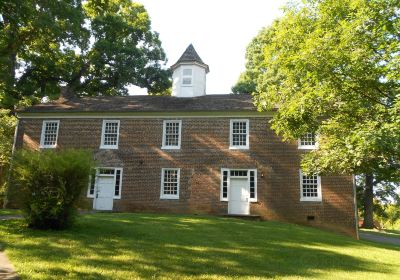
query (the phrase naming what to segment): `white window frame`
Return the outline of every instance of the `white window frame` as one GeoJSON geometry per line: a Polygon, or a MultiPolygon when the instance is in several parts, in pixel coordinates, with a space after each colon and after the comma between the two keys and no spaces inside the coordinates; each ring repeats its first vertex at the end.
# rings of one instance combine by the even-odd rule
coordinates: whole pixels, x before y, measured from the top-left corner
{"type": "Polygon", "coordinates": [[[180,187],[180,168],[162,168],[161,173],[161,182],[160,195],[160,199],[166,199],[175,200],[179,199],[180,187]],[[168,194],[164,194],[164,172],[168,170],[176,170],[178,171],[177,176],[177,194],[175,195],[168,194]]]}
{"type": "Polygon", "coordinates": [[[56,148],[58,144],[58,137],[60,122],[59,120],[44,120],[42,123],[41,137],[40,140],[40,148],[56,148]],[[45,138],[45,132],[46,124],[49,123],[57,123],[56,140],[54,145],[46,145],[44,144],[45,138]]]}
{"type": "MultiPolygon", "coordinates": [[[[314,145],[302,145],[301,136],[298,140],[298,149],[311,150],[316,149],[318,146],[317,138],[317,134],[314,133],[315,143],[314,145]]],[[[310,133],[309,131],[308,133],[310,133]]]]}
{"type": "Polygon", "coordinates": [[[179,149],[181,148],[181,144],[182,126],[182,120],[164,120],[163,123],[162,143],[162,145],[161,149],[179,149]],[[166,127],[167,123],[177,123],[179,124],[179,128],[178,145],[176,146],[170,146],[166,145],[166,127]]]}
{"type": "Polygon", "coordinates": [[[87,195],[88,198],[95,198],[96,190],[97,192],[98,177],[100,176],[99,172],[100,169],[114,169],[114,174],[104,175],[106,174],[101,175],[101,176],[105,176],[114,177],[114,192],[113,199],[121,199],[122,188],[123,168],[109,167],[99,167],[95,168],[95,176],[94,193],[90,195],[91,178],[90,178],[88,186],[87,195]],[[119,195],[116,196],[115,193],[115,188],[117,171],[118,169],[120,172],[120,178],[119,191],[119,195]]]}
{"type": "Polygon", "coordinates": [[[193,73],[194,69],[190,67],[182,67],[182,78],[181,85],[184,86],[189,86],[187,87],[193,86],[193,73]],[[184,84],[184,82],[183,84],[184,78],[189,78],[190,76],[190,79],[191,83],[189,84],[184,84]],[[191,75],[186,75],[184,74],[184,70],[188,70],[187,69],[191,70],[191,75]]]}
{"type": "Polygon", "coordinates": [[[249,149],[249,129],[250,131],[249,123],[249,119],[231,119],[230,122],[230,144],[229,149],[249,149]],[[246,145],[233,145],[233,123],[236,122],[246,122],[246,145]]]}
{"type": "Polygon", "coordinates": [[[321,182],[321,178],[318,174],[317,177],[317,190],[318,196],[316,197],[304,197],[303,194],[303,173],[301,169],[299,169],[299,173],[300,189],[300,201],[305,202],[321,202],[322,200],[321,182]]]}
{"type": "MultiPolygon", "coordinates": [[[[229,197],[230,183],[231,177],[230,172],[233,171],[247,171],[247,176],[241,178],[247,178],[248,184],[249,194],[250,196],[250,172],[253,171],[254,173],[254,181],[255,185],[254,192],[255,195],[253,199],[249,197],[249,202],[257,202],[258,200],[258,195],[257,197],[258,190],[257,173],[257,169],[250,169],[230,168],[221,168],[220,181],[221,179],[220,186],[220,201],[229,201],[229,197]],[[227,198],[223,197],[223,174],[224,170],[228,172],[227,181],[227,198]]],[[[235,178],[239,178],[237,177],[235,176],[235,178]]]]}
{"type": "Polygon", "coordinates": [[[100,149],[118,149],[119,141],[119,140],[120,120],[103,120],[102,127],[101,142],[100,149]],[[117,134],[117,144],[115,145],[104,145],[105,135],[105,129],[106,123],[118,123],[117,134]]]}
{"type": "Polygon", "coordinates": [[[98,174],[98,168],[95,168],[95,172],[94,177],[95,178],[92,178],[92,174],[89,175],[89,180],[87,192],[87,197],[89,198],[93,198],[95,197],[96,189],[98,174]],[[95,183],[94,181],[94,190],[93,194],[90,194],[90,190],[92,182],[92,179],[94,179],[95,183]]]}

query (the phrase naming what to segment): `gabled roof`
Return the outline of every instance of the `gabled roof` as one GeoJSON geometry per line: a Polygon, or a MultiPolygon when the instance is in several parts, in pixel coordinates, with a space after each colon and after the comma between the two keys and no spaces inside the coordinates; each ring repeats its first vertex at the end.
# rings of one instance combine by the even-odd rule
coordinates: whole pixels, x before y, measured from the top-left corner
{"type": "Polygon", "coordinates": [[[154,96],[148,95],[126,96],[109,96],[73,98],[71,99],[60,99],[52,102],[39,104],[32,106],[18,112],[21,113],[56,113],[101,112],[111,112],[115,113],[124,112],[213,112],[257,112],[256,108],[253,104],[252,96],[245,94],[223,94],[219,95],[210,95],[188,98],[182,98],[171,96],[154,96]]]}
{"type": "Polygon", "coordinates": [[[172,71],[173,70],[182,64],[192,63],[196,63],[206,68],[206,72],[209,72],[209,66],[203,62],[199,55],[197,53],[192,44],[190,44],[187,48],[182,55],[175,64],[171,66],[172,71]]]}

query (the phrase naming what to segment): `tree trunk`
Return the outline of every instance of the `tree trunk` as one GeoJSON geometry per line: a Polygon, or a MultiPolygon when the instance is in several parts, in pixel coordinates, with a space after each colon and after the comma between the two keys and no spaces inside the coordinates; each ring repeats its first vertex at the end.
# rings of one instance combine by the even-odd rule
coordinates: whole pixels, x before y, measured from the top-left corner
{"type": "Polygon", "coordinates": [[[364,200],[364,219],[362,227],[370,229],[374,228],[373,215],[373,196],[374,198],[373,189],[373,175],[371,174],[366,174],[365,179],[364,200]]]}

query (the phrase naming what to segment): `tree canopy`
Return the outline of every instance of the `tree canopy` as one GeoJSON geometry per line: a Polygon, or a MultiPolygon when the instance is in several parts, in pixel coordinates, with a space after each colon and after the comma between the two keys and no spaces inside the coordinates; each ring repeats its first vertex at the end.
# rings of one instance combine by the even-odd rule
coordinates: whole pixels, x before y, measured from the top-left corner
{"type": "Polygon", "coordinates": [[[127,94],[127,86],[132,85],[147,88],[150,93],[161,93],[170,87],[170,72],[164,68],[166,57],[157,33],[151,30],[151,21],[143,5],[126,0],[90,0],[86,1],[76,0],[44,1],[38,0],[2,0],[0,4],[0,66],[2,70],[0,74],[0,102],[3,107],[10,107],[24,97],[54,97],[58,95],[60,85],[67,85],[80,95],[120,95],[127,94]]]}
{"type": "Polygon", "coordinates": [[[248,46],[246,70],[233,88],[233,92],[240,93],[252,92],[257,106],[259,110],[278,109],[271,122],[273,129],[286,140],[298,138],[308,132],[317,133],[319,148],[303,155],[302,169],[306,172],[353,174],[364,174],[364,226],[372,227],[373,186],[390,182],[400,182],[400,4],[400,0],[305,0],[301,3],[291,3],[285,8],[284,16],[260,32],[248,46]]]}
{"type": "Polygon", "coordinates": [[[248,47],[246,72],[241,76],[249,76],[256,86],[254,93],[255,102],[260,110],[277,108],[277,112],[272,121],[272,128],[285,139],[295,139],[309,131],[318,133],[319,149],[304,155],[303,168],[308,171],[350,173],[369,173],[376,174],[378,180],[398,180],[400,176],[400,49],[400,0],[329,0],[323,1],[309,0],[297,5],[291,5],[286,8],[284,16],[267,28],[263,29],[248,47]]]}

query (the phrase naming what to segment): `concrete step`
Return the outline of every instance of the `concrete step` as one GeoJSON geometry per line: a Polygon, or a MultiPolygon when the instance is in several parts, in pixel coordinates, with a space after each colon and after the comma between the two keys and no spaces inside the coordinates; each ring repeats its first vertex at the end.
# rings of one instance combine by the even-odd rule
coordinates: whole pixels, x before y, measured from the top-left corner
{"type": "Polygon", "coordinates": [[[240,219],[247,220],[262,221],[262,219],[260,215],[248,215],[232,214],[224,214],[223,217],[234,218],[240,219]]]}

